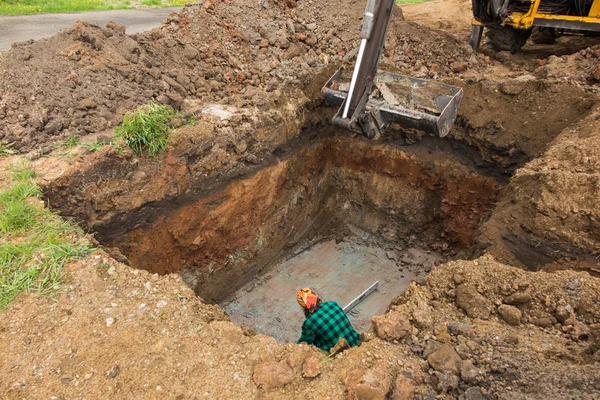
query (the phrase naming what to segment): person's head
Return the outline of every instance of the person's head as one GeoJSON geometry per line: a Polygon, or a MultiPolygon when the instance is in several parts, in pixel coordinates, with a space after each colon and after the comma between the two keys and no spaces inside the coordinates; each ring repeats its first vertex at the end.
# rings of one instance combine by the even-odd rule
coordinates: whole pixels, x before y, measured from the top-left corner
{"type": "Polygon", "coordinates": [[[318,295],[310,288],[303,288],[298,291],[297,296],[297,300],[298,304],[302,307],[305,315],[307,317],[314,312],[320,307],[321,301],[318,295]]]}

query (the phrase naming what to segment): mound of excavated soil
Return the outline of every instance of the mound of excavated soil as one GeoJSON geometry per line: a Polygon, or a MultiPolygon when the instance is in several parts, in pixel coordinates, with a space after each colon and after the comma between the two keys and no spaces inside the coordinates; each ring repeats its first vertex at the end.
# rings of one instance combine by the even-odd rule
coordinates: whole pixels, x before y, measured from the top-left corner
{"type": "Polygon", "coordinates": [[[600,281],[584,273],[565,271],[551,274],[527,272],[497,263],[489,255],[474,261],[454,262],[435,268],[423,286],[413,285],[397,300],[386,315],[375,319],[375,330],[366,334],[362,345],[332,357],[313,347],[278,344],[275,340],[232,325],[218,308],[201,303],[177,276],[159,276],[121,266],[99,252],[70,265],[65,290],[55,301],[37,296],[23,296],[17,305],[4,312],[0,324],[3,361],[0,365],[0,389],[6,398],[71,398],[83,395],[90,398],[129,398],[133,395],[145,398],[206,398],[217,399],[250,398],[279,399],[292,397],[318,399],[368,398],[384,398],[388,393],[399,398],[449,398],[487,399],[563,399],[572,398],[593,399],[600,389],[598,367],[600,352],[599,301],[600,281]]]}
{"type": "Polygon", "coordinates": [[[600,174],[600,132],[598,128],[600,114],[597,109],[586,118],[559,135],[544,154],[516,172],[490,219],[484,226],[480,240],[485,243],[495,243],[490,250],[501,259],[514,265],[520,264],[537,269],[556,261],[578,261],[578,268],[598,271],[597,263],[600,252],[600,210],[598,206],[600,174]]]}
{"type": "Polygon", "coordinates": [[[600,45],[596,45],[573,54],[560,56],[551,56],[546,60],[541,60],[541,66],[534,71],[537,77],[571,81],[583,84],[600,86],[600,45]]]}
{"type": "MultiPolygon", "coordinates": [[[[45,149],[60,137],[103,131],[117,124],[125,113],[151,101],[191,109],[215,101],[250,108],[265,108],[288,87],[306,89],[310,98],[318,97],[320,93],[307,87],[318,76],[317,89],[326,81],[316,73],[330,64],[340,65],[343,58],[349,59],[356,49],[363,5],[357,3],[340,13],[338,2],[330,1],[314,5],[302,1],[297,9],[285,9],[278,5],[235,1],[208,10],[199,5],[187,6],[181,14],[169,17],[161,28],[142,34],[126,35],[122,25],[109,24],[104,28],[80,22],[48,39],[17,45],[0,57],[0,140],[4,143],[14,142],[14,147],[22,151],[45,149]]],[[[399,8],[392,24],[382,62],[402,73],[435,78],[482,66],[481,58],[476,57],[467,44],[448,35],[402,20],[399,8]]]]}

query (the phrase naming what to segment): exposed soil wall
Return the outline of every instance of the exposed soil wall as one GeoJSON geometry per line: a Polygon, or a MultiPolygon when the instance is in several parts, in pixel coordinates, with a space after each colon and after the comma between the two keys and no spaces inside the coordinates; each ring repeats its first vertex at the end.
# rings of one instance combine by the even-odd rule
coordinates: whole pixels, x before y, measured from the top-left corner
{"type": "Polygon", "coordinates": [[[480,241],[493,245],[490,249],[498,258],[514,265],[523,265],[535,270],[560,260],[578,268],[597,272],[600,251],[598,189],[600,167],[598,163],[598,109],[573,127],[564,131],[549,147],[542,157],[533,160],[515,174],[502,197],[491,219],[484,225],[480,241]]]}
{"type": "MultiPolygon", "coordinates": [[[[341,136],[320,138],[306,135],[297,144],[271,155],[272,161],[255,170],[246,168],[244,174],[232,169],[229,176],[205,178],[201,169],[193,169],[192,165],[208,163],[209,155],[203,161],[177,153],[177,143],[161,162],[143,159],[138,165],[132,158],[106,153],[97,166],[89,165],[87,171],[74,167],[46,190],[50,203],[59,208],[62,214],[73,216],[98,233],[97,237],[105,246],[117,248],[127,257],[132,266],[161,274],[177,272],[204,298],[218,300],[299,246],[323,238],[344,236],[355,226],[394,242],[417,241],[451,253],[472,246],[477,229],[491,209],[499,187],[494,179],[482,176],[463,166],[442,152],[419,157],[411,153],[412,147],[402,148],[393,144],[377,144],[364,139],[341,136]],[[126,179],[110,179],[122,175],[126,179]]],[[[189,138],[205,129],[199,126],[183,129],[182,135],[189,138]]]]}

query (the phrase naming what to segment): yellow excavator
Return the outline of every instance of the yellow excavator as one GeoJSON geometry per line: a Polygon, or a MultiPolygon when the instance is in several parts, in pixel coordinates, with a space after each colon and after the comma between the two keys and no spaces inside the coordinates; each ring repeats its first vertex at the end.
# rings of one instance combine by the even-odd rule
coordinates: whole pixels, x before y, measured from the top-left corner
{"type": "Polygon", "coordinates": [[[369,138],[376,138],[393,123],[398,123],[404,130],[418,130],[442,137],[448,134],[454,122],[463,93],[461,88],[432,81],[414,78],[393,73],[377,71],[379,60],[383,49],[385,37],[394,6],[395,0],[368,0],[360,33],[361,41],[352,75],[347,74],[343,67],[337,70],[322,89],[322,94],[330,105],[339,106],[339,110],[333,118],[333,123],[343,128],[363,134],[369,138]]]}
{"type": "Polygon", "coordinates": [[[473,20],[470,44],[475,50],[479,49],[484,27],[486,28],[486,37],[487,45],[496,50],[504,50],[514,53],[519,51],[530,37],[535,43],[553,43],[554,39],[567,31],[576,31],[586,33],[600,33],[600,0],[472,0],[473,20]]]}

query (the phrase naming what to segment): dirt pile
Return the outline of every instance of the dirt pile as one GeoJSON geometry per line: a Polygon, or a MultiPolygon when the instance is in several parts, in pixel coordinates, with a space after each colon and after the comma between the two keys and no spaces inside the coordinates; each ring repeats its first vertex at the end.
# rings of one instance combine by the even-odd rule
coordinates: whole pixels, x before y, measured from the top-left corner
{"type": "MultiPolygon", "coordinates": [[[[295,10],[277,4],[233,2],[206,9],[200,5],[187,6],[181,14],[169,16],[162,27],[143,34],[126,35],[122,25],[109,24],[104,28],[80,22],[48,39],[16,45],[1,56],[0,101],[0,140],[24,152],[34,149],[48,152],[50,144],[59,138],[74,135],[80,136],[105,130],[117,124],[125,113],[151,101],[168,104],[177,109],[197,110],[203,104],[217,102],[248,108],[266,109],[290,87],[304,89],[310,99],[318,99],[318,90],[325,80],[317,74],[328,65],[338,65],[351,58],[357,49],[359,20],[364,8],[357,3],[340,16],[337,2],[329,1],[316,6],[302,3],[295,10]],[[335,8],[337,19],[328,13],[335,8]],[[316,88],[309,86],[316,79],[316,88]]],[[[401,73],[434,78],[453,75],[469,68],[483,68],[482,56],[476,56],[466,44],[449,35],[395,18],[391,26],[383,62],[401,73]]]]}
{"type": "Polygon", "coordinates": [[[562,272],[550,274],[544,273],[530,273],[497,263],[490,255],[477,260],[452,262],[433,270],[424,286],[412,286],[392,307],[387,319],[401,325],[410,320],[413,328],[396,339],[405,342],[414,354],[422,357],[430,366],[425,381],[439,393],[447,393],[454,397],[476,386],[480,399],[483,393],[493,398],[562,398],[573,397],[594,398],[598,393],[600,381],[593,369],[600,357],[598,337],[600,310],[598,306],[598,280],[584,273],[562,272]]]}
{"type": "Polygon", "coordinates": [[[573,82],[577,84],[600,86],[600,45],[596,45],[573,54],[560,56],[551,56],[544,60],[540,60],[541,66],[534,70],[534,74],[539,77],[543,78],[565,80],[573,82]]]}
{"type": "Polygon", "coordinates": [[[559,260],[579,269],[587,269],[598,272],[597,257],[600,251],[598,196],[597,184],[600,171],[598,137],[598,122],[600,114],[597,109],[586,118],[571,128],[566,129],[550,146],[544,155],[532,161],[516,172],[489,221],[484,225],[480,242],[492,244],[490,251],[503,261],[536,269],[559,260]]]}
{"type": "Polygon", "coordinates": [[[527,272],[497,263],[488,256],[476,260],[451,263],[435,268],[423,286],[412,285],[393,305],[386,317],[390,333],[383,341],[373,331],[364,334],[362,345],[332,357],[314,347],[277,344],[274,339],[239,328],[228,322],[218,308],[201,303],[177,276],[158,276],[124,267],[99,252],[69,266],[67,286],[57,301],[25,295],[16,306],[4,312],[0,327],[5,363],[0,364],[0,386],[6,398],[69,398],[84,394],[95,398],[109,393],[112,398],[126,398],[133,392],[148,397],[266,398],[276,399],[294,396],[312,399],[342,399],[355,392],[359,398],[406,398],[402,396],[480,399],[513,398],[574,398],[593,399],[600,389],[597,372],[600,339],[597,322],[600,317],[598,279],[568,270],[552,274],[527,272]],[[479,295],[488,299],[489,313],[479,318],[470,317],[479,295]],[[513,322],[502,309],[519,316],[513,322]]]}

